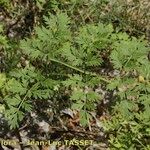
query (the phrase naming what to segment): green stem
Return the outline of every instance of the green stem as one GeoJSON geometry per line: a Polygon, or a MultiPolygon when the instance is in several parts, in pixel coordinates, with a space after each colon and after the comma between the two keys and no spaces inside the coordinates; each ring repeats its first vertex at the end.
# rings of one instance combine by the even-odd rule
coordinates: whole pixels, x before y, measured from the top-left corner
{"type": "Polygon", "coordinates": [[[84,73],[84,71],[78,68],[72,66],[68,64],[58,60],[50,58],[51,61],[56,62],[63,65],[68,67],[79,72],[84,73]]]}
{"type": "Polygon", "coordinates": [[[127,61],[124,66],[125,67],[131,59],[132,58],[132,54],[127,61]]]}
{"type": "Polygon", "coordinates": [[[29,91],[31,91],[31,89],[32,89],[39,83],[37,83],[33,85],[27,92],[23,99],[20,103],[18,107],[18,111],[19,111],[23,103],[26,99],[28,95],[29,91]]]}
{"type": "MultiPolygon", "coordinates": [[[[75,67],[63,62],[52,58],[50,58],[51,61],[61,64],[67,67],[77,71],[84,74],[94,76],[100,76],[98,74],[89,72],[87,71],[85,71],[75,67]]],[[[108,83],[110,83],[110,81],[109,80],[102,77],[99,77],[101,81],[108,83]]]]}

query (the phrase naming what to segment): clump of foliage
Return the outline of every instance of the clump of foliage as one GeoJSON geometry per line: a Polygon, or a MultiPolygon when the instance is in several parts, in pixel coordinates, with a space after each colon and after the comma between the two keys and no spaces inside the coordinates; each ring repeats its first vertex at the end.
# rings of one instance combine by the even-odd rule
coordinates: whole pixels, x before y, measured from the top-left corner
{"type": "Polygon", "coordinates": [[[10,0],[0,0],[0,3],[1,7],[6,7],[7,9],[10,5],[8,4],[10,4],[10,0]]]}
{"type": "MultiPolygon", "coordinates": [[[[133,37],[114,29],[112,24],[107,24],[99,23],[98,19],[94,19],[96,12],[92,13],[93,5],[89,7],[90,2],[85,5],[83,1],[64,2],[60,3],[52,0],[54,13],[49,13],[42,17],[43,22],[35,27],[33,35],[20,41],[14,42],[4,35],[2,25],[0,28],[0,44],[1,56],[4,56],[5,62],[1,67],[2,73],[0,73],[0,101],[1,103],[0,110],[5,116],[11,129],[18,128],[26,115],[35,109],[35,105],[38,105],[39,100],[47,102],[49,100],[53,101],[55,97],[66,94],[68,99],[66,101],[71,104],[71,108],[78,110],[80,117],[80,124],[85,127],[89,125],[92,118],[92,112],[96,110],[97,103],[102,102],[102,96],[96,92],[95,88],[99,85],[105,85],[108,91],[114,91],[112,106],[110,106],[108,113],[110,117],[103,120],[103,129],[108,133],[110,149],[141,149],[148,150],[150,146],[149,140],[150,130],[149,122],[150,118],[149,112],[150,108],[149,95],[150,97],[150,63],[147,57],[149,50],[148,44],[144,37],[139,38],[133,37]],[[103,76],[94,70],[101,68],[107,63],[111,64],[111,68],[121,73],[109,79],[109,76],[103,76]],[[88,6],[86,11],[91,10],[91,14],[87,14],[76,10],[79,6],[84,7],[88,6]],[[73,16],[77,13],[82,21],[78,21],[73,16]],[[72,12],[68,10],[70,4],[74,4],[72,12]],[[66,12],[57,11],[61,8],[64,9],[67,5],[66,12]],[[107,59],[103,57],[104,53],[107,59]]],[[[41,0],[37,0],[36,5],[41,12],[45,7],[46,1],[41,0]]],[[[96,0],[94,4],[99,3],[96,0]]]]}
{"type": "Polygon", "coordinates": [[[111,149],[149,149],[149,127],[150,129],[149,122],[150,116],[149,109],[150,105],[149,101],[150,87],[149,89],[150,81],[149,83],[150,75],[150,63],[147,58],[147,54],[149,49],[147,46],[147,42],[142,39],[137,39],[134,37],[130,38],[128,35],[124,34],[117,35],[118,39],[113,45],[113,50],[110,56],[112,64],[113,64],[114,68],[118,69],[123,72],[121,76],[113,79],[110,84],[108,84],[107,88],[113,90],[117,89],[116,98],[115,100],[116,102],[111,112],[111,116],[109,121],[107,120],[104,125],[107,131],[111,132],[110,137],[110,143],[113,148],[111,149]]]}
{"type": "Polygon", "coordinates": [[[18,121],[23,119],[24,113],[30,111],[33,102],[29,99],[47,99],[52,98],[55,93],[55,88],[63,85],[67,88],[64,90],[69,90],[71,94],[70,99],[74,102],[72,107],[78,109],[80,112],[81,121],[82,125],[87,125],[91,116],[88,112],[96,108],[95,101],[100,100],[100,96],[93,89],[98,82],[102,81],[106,82],[108,81],[98,76],[94,73],[90,72],[90,68],[96,66],[100,66],[103,61],[99,53],[104,50],[111,42],[107,37],[109,37],[113,30],[111,25],[105,26],[102,24],[96,25],[98,26],[90,25],[84,26],[80,28],[78,32],[73,37],[69,27],[70,20],[65,13],[61,13],[56,16],[50,14],[50,18],[44,17],[45,22],[46,26],[36,27],[35,31],[35,36],[31,39],[22,40],[20,46],[22,52],[27,58],[28,64],[23,68],[14,69],[9,72],[9,79],[6,83],[3,90],[8,93],[4,99],[8,109],[6,109],[5,114],[9,121],[11,127],[18,127],[18,121]],[[90,91],[86,90],[90,88],[92,89],[90,91]],[[58,66],[57,68],[52,66],[58,66]],[[89,42],[91,44],[89,47],[89,42]]]}

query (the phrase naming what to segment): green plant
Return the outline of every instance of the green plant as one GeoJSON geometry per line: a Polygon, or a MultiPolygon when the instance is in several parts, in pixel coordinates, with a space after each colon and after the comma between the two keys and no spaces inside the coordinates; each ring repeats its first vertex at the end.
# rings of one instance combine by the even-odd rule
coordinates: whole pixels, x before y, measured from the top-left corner
{"type": "Polygon", "coordinates": [[[50,20],[48,17],[44,17],[45,22],[47,26],[36,27],[36,31],[35,36],[31,39],[22,40],[20,46],[24,55],[29,58],[25,60],[26,67],[24,68],[13,69],[7,74],[7,80],[3,88],[4,98],[3,100],[6,106],[5,115],[9,122],[11,128],[19,127],[19,122],[23,119],[24,113],[30,111],[32,104],[31,99],[47,99],[52,97],[55,92],[55,86],[62,84],[66,86],[66,90],[73,89],[69,92],[72,93],[71,98],[74,102],[73,108],[77,108],[77,106],[81,105],[79,109],[81,116],[82,124],[85,125],[89,122],[90,114],[87,112],[95,108],[95,102],[100,99],[99,95],[93,91],[94,86],[101,80],[105,82],[108,82],[101,77],[97,77],[95,73],[92,73],[88,71],[91,67],[100,65],[103,61],[101,57],[99,52],[109,45],[110,41],[108,38],[113,30],[111,25],[106,26],[99,24],[98,26],[90,25],[80,28],[79,33],[72,37],[72,34],[69,28],[70,19],[68,18],[66,14],[61,13],[56,16],[50,14],[50,20]],[[80,89],[80,91],[75,90],[75,88],[80,89]],[[89,41],[92,45],[88,46],[89,41]],[[58,67],[53,67],[57,65],[58,67]],[[101,50],[98,52],[97,50],[101,50]]]}
{"type": "MultiPolygon", "coordinates": [[[[90,113],[87,112],[95,109],[95,102],[101,99],[97,92],[96,94],[93,90],[96,84],[101,81],[108,82],[101,77],[96,76],[96,74],[89,71],[91,67],[100,66],[103,61],[99,53],[104,50],[110,43],[109,37],[113,30],[111,25],[103,26],[105,25],[100,24],[96,26],[92,25],[83,26],[79,30],[75,35],[70,31],[69,26],[70,20],[65,13],[61,13],[56,16],[50,14],[50,18],[44,17],[45,22],[47,27],[42,26],[36,28],[35,38],[31,39],[24,40],[21,42],[21,46],[23,53],[27,55],[30,59],[31,63],[38,60],[42,65],[47,64],[47,73],[51,75],[55,72],[55,76],[59,76],[60,80],[62,80],[61,84],[62,84],[67,88],[64,90],[69,90],[71,95],[70,99],[73,101],[73,108],[78,109],[80,112],[81,121],[82,125],[87,125],[91,117],[90,113]],[[55,65],[56,63],[58,67],[53,70],[48,64],[55,65]]],[[[42,70],[45,68],[43,66],[42,70]]]]}
{"type": "Polygon", "coordinates": [[[113,108],[111,114],[111,119],[106,121],[104,124],[104,128],[111,133],[110,136],[110,144],[113,149],[146,149],[149,144],[149,122],[150,116],[149,109],[150,105],[149,101],[150,95],[150,85],[149,81],[150,77],[150,63],[147,56],[149,49],[147,46],[147,42],[142,39],[130,38],[127,34],[118,34],[120,35],[115,35],[115,39],[117,36],[117,41],[113,45],[113,50],[110,56],[111,61],[114,67],[114,68],[118,69],[123,72],[121,76],[116,78],[108,85],[108,89],[113,90],[117,89],[116,98],[116,103],[113,108]],[[140,77],[138,80],[138,76],[140,77]]]}
{"type": "Polygon", "coordinates": [[[0,86],[1,100],[5,108],[3,111],[11,128],[16,128],[27,114],[32,110],[34,110],[34,104],[38,105],[38,100],[47,102],[50,98],[53,102],[53,98],[67,93],[68,100],[71,102],[71,108],[79,111],[81,125],[85,126],[89,125],[92,118],[91,112],[95,111],[97,103],[103,99],[95,90],[96,86],[100,84],[104,84],[108,90],[116,91],[116,93],[113,100],[114,102],[110,112],[110,119],[105,119],[103,128],[108,132],[110,147],[112,149],[149,149],[149,141],[147,140],[149,137],[149,114],[150,102],[149,104],[150,88],[149,78],[150,74],[150,63],[147,58],[149,50],[147,42],[143,37],[139,39],[129,36],[125,33],[116,32],[111,24],[93,23],[76,25],[76,30],[71,30],[75,22],[65,13],[60,13],[60,12],[55,15],[49,13],[48,16],[43,17],[44,22],[35,28],[34,35],[29,38],[24,39],[19,42],[19,47],[17,43],[13,44],[1,33],[0,40],[3,50],[6,54],[10,67],[6,68],[7,71],[3,74],[1,74],[0,86]],[[107,76],[103,76],[96,72],[96,68],[101,68],[108,60],[114,69],[120,72],[119,76],[114,76],[110,81],[107,76]],[[104,53],[107,57],[106,61],[103,57],[104,53]],[[16,57],[14,59],[12,54],[16,54],[17,51],[16,57]],[[12,61],[16,63],[11,64],[12,61]]]}
{"type": "Polygon", "coordinates": [[[10,0],[0,0],[0,5],[7,8],[10,6],[10,0]]]}

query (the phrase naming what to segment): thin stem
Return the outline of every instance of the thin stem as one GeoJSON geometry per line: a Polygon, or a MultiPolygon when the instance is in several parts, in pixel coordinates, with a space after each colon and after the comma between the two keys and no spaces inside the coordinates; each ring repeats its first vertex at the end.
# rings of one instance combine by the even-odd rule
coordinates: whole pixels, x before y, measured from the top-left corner
{"type": "Polygon", "coordinates": [[[132,54],[127,61],[124,66],[125,67],[131,59],[132,58],[132,54]]]}
{"type": "Polygon", "coordinates": [[[77,71],[84,74],[94,76],[99,76],[100,80],[104,81],[102,82],[110,83],[110,81],[109,80],[102,77],[95,73],[93,73],[79,69],[80,68],[75,67],[63,62],[52,58],[50,58],[51,61],[61,64],[67,67],[77,71]]]}
{"type": "Polygon", "coordinates": [[[23,103],[26,99],[28,95],[29,91],[31,91],[31,89],[32,89],[39,83],[37,83],[33,85],[27,92],[23,99],[20,103],[18,107],[18,111],[19,111],[23,103]]]}

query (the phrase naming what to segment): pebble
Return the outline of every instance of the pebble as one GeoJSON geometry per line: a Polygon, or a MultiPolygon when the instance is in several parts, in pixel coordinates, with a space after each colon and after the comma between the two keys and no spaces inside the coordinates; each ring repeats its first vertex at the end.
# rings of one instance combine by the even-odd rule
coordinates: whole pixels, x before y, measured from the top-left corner
{"type": "Polygon", "coordinates": [[[0,15],[0,21],[3,21],[5,17],[2,15],[0,15]]]}

